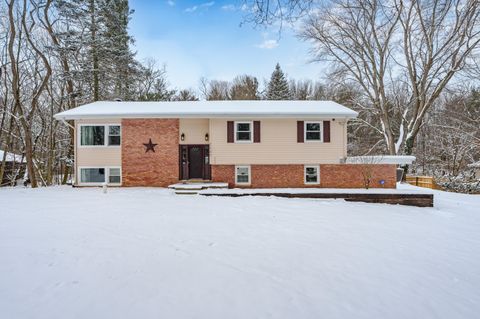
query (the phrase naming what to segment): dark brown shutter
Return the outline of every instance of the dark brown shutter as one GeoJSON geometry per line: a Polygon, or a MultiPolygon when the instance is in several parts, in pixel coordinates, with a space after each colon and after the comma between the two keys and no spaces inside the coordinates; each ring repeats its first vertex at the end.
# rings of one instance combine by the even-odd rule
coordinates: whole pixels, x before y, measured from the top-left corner
{"type": "Polygon", "coordinates": [[[234,122],[232,121],[227,121],[227,143],[234,143],[234,122]]]}
{"type": "Polygon", "coordinates": [[[304,141],[304,121],[297,121],[297,142],[299,143],[303,143],[304,141]]]}
{"type": "Polygon", "coordinates": [[[254,143],[260,143],[261,135],[261,128],[260,121],[254,121],[254,143]]]}
{"type": "Polygon", "coordinates": [[[330,142],[330,121],[323,121],[323,142],[330,142]]]}

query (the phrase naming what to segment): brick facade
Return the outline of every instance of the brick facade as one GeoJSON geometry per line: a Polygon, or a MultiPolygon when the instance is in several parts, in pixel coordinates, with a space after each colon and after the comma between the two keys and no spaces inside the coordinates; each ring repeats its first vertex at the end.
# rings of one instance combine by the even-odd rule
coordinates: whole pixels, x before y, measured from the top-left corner
{"type": "MultiPolygon", "coordinates": [[[[320,185],[304,185],[304,165],[251,165],[251,185],[247,186],[253,188],[297,188],[312,187],[335,188],[364,188],[365,186],[363,175],[366,174],[371,176],[370,188],[396,188],[396,165],[386,164],[320,164],[320,185]],[[380,184],[380,179],[385,181],[383,186],[380,184]]],[[[212,180],[216,182],[228,182],[230,187],[246,187],[244,186],[235,186],[235,165],[212,165],[212,180]]]]}
{"type": "Polygon", "coordinates": [[[178,141],[179,131],[179,119],[122,119],[122,186],[150,186],[165,187],[171,184],[178,182],[179,172],[178,164],[179,160],[179,145],[178,141]],[[151,137],[153,143],[159,144],[155,148],[155,152],[150,151],[146,154],[143,143],[147,143],[151,137]]]}

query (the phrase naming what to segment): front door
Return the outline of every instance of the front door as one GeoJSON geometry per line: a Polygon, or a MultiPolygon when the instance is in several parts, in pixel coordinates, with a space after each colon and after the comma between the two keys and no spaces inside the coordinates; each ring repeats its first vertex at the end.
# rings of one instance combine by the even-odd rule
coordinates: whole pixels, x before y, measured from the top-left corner
{"type": "Polygon", "coordinates": [[[210,179],[209,149],[209,145],[180,145],[180,165],[179,169],[180,177],[179,175],[180,180],[197,179],[203,179],[207,180],[210,179]]]}
{"type": "Polygon", "coordinates": [[[194,146],[190,146],[188,147],[189,175],[189,179],[203,179],[203,163],[204,159],[203,152],[203,147],[195,145],[194,146]]]}

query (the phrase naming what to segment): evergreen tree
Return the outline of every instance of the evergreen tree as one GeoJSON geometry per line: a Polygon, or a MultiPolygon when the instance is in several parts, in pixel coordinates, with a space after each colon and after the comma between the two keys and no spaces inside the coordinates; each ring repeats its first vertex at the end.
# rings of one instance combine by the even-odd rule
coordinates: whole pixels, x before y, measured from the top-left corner
{"type": "Polygon", "coordinates": [[[288,100],[292,99],[292,95],[290,91],[288,82],[285,75],[281,69],[279,63],[277,63],[274,71],[271,76],[270,82],[268,83],[267,94],[267,100],[288,100]]]}
{"type": "Polygon", "coordinates": [[[56,34],[59,41],[59,49],[68,54],[73,69],[68,76],[76,83],[77,90],[82,96],[79,102],[83,103],[100,100],[119,98],[126,100],[132,99],[135,83],[141,68],[139,64],[135,59],[135,55],[130,48],[133,39],[128,33],[128,23],[133,12],[129,8],[127,0],[55,0],[54,4],[59,19],[62,23],[61,28],[57,27],[56,34]]]}

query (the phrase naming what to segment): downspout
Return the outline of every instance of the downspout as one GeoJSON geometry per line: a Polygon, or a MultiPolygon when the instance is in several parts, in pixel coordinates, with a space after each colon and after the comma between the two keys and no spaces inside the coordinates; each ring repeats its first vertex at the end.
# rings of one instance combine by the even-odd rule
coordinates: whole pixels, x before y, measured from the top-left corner
{"type": "Polygon", "coordinates": [[[63,118],[59,120],[61,121],[61,122],[72,129],[75,130],[75,127],[71,125],[63,118]]]}

